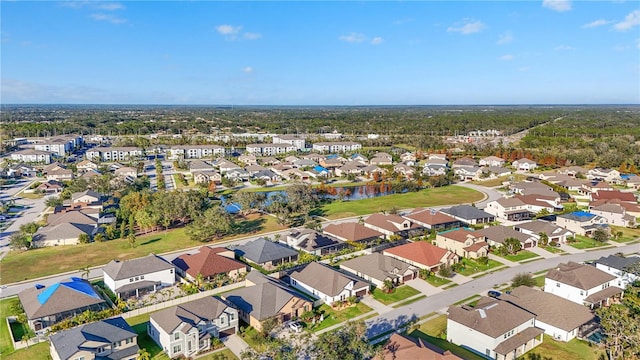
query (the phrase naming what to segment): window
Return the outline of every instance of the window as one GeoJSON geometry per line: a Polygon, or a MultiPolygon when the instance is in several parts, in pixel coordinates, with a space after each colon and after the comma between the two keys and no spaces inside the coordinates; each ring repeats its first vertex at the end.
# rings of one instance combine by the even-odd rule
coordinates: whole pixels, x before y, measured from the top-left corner
{"type": "Polygon", "coordinates": [[[178,340],[180,339],[180,335],[179,333],[175,333],[174,336],[174,340],[178,340]]]}
{"type": "Polygon", "coordinates": [[[556,287],[560,287],[560,283],[556,283],[556,287]]]}
{"type": "Polygon", "coordinates": [[[126,340],[126,344],[128,344],[133,343],[134,339],[135,338],[127,338],[126,340]]]}
{"type": "Polygon", "coordinates": [[[135,279],[131,278],[129,280],[130,282],[134,282],[132,281],[135,279]]]}
{"type": "Polygon", "coordinates": [[[226,317],[222,316],[220,318],[220,323],[223,324],[225,323],[225,318],[226,317]]]}
{"type": "Polygon", "coordinates": [[[142,281],[144,279],[144,275],[141,275],[140,278],[142,281]]]}
{"type": "Polygon", "coordinates": [[[75,360],[85,360],[85,357],[84,356],[80,356],[80,357],[75,358],[75,360]]]}
{"type": "Polygon", "coordinates": [[[229,316],[230,320],[234,320],[235,317],[233,313],[230,313],[229,316]]]}
{"type": "Polygon", "coordinates": [[[173,269],[170,269],[170,273],[173,274],[173,269]]]}
{"type": "Polygon", "coordinates": [[[135,281],[138,281],[139,279],[139,277],[135,277],[135,281]]]}
{"type": "Polygon", "coordinates": [[[175,354],[181,352],[181,345],[177,345],[173,346],[173,354],[175,354]]]}

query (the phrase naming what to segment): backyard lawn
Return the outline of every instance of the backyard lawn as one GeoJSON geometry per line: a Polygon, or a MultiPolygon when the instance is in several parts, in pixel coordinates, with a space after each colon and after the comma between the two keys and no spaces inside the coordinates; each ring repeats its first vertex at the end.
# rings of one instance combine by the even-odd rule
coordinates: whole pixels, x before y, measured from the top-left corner
{"type": "Polygon", "coordinates": [[[422,324],[419,329],[412,331],[409,335],[413,337],[420,338],[444,350],[449,350],[454,354],[466,360],[486,360],[485,358],[470,351],[449,342],[440,337],[446,333],[446,315],[441,315],[422,324]]]}
{"type": "Polygon", "coordinates": [[[458,273],[465,276],[470,276],[479,272],[483,272],[496,267],[502,266],[503,264],[497,261],[490,259],[487,265],[483,265],[474,260],[465,258],[459,263],[463,263],[463,267],[458,273]]]}
{"type": "Polygon", "coordinates": [[[50,350],[49,343],[45,341],[31,346],[28,348],[21,349],[7,354],[3,353],[0,357],[4,360],[46,360],[51,359],[50,354],[50,350]]]}
{"type": "Polygon", "coordinates": [[[575,241],[567,244],[575,248],[580,249],[586,249],[600,247],[610,245],[606,242],[600,242],[588,237],[579,235],[575,235],[575,241]]]}
{"type": "Polygon", "coordinates": [[[378,301],[386,305],[388,305],[408,298],[415,295],[419,294],[419,291],[407,285],[403,285],[394,289],[393,293],[387,293],[382,290],[375,288],[372,293],[373,297],[378,301]]]}
{"type": "Polygon", "coordinates": [[[0,358],[4,358],[6,354],[13,352],[13,349],[11,335],[6,321],[6,317],[9,316],[14,315],[11,310],[15,305],[19,303],[18,297],[12,297],[10,298],[2,299],[0,302],[0,358]]]}
{"type": "MultiPolygon", "coordinates": [[[[11,251],[0,262],[2,269],[2,276],[0,283],[5,284],[37,278],[62,272],[78,270],[82,267],[103,265],[114,259],[124,260],[146,256],[150,253],[160,254],[179,249],[185,249],[213,243],[204,243],[191,240],[185,233],[185,228],[178,228],[166,232],[162,231],[148,235],[138,236],[136,240],[136,246],[132,248],[126,239],[118,239],[100,243],[81,244],[70,246],[47,247],[23,251],[11,251]],[[43,264],[55,264],[55,266],[43,266],[43,264]]],[[[283,229],[272,216],[260,216],[254,213],[238,225],[243,228],[243,233],[223,238],[219,242],[259,233],[264,233],[283,229]]]]}
{"type": "Polygon", "coordinates": [[[319,324],[313,325],[309,323],[306,326],[315,332],[323,329],[349,320],[372,311],[368,306],[360,302],[355,305],[338,311],[333,309],[328,305],[324,304],[320,306],[318,310],[324,315],[324,320],[319,324]]]}
{"type": "Polygon", "coordinates": [[[575,339],[568,342],[560,342],[553,340],[553,338],[547,335],[544,335],[544,342],[526,354],[536,354],[547,358],[567,360],[596,360],[602,358],[607,359],[605,352],[597,347],[591,345],[587,342],[581,340],[575,339]]]}
{"type": "Polygon", "coordinates": [[[403,209],[419,207],[426,207],[476,202],[484,199],[484,194],[471,189],[458,186],[447,186],[445,187],[427,189],[417,192],[390,195],[353,201],[335,201],[322,207],[323,216],[333,219],[363,215],[396,209],[403,209]]]}
{"type": "Polygon", "coordinates": [[[512,262],[520,262],[525,260],[534,258],[540,256],[532,252],[526,250],[522,250],[517,253],[517,254],[513,255],[509,255],[503,256],[499,254],[493,253],[496,255],[504,258],[512,262]]]}

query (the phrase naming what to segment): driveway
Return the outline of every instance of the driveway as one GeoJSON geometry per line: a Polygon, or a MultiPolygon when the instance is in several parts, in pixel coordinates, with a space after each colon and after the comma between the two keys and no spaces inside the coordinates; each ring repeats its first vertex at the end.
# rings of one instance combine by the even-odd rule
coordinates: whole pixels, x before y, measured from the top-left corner
{"type": "Polygon", "coordinates": [[[222,339],[223,344],[230,350],[239,358],[241,358],[241,353],[248,349],[249,349],[249,345],[237,334],[232,334],[222,339]]]}
{"type": "Polygon", "coordinates": [[[423,280],[419,278],[406,281],[405,284],[419,291],[423,294],[430,296],[434,295],[443,291],[443,289],[434,286],[423,280]]]}
{"type": "Polygon", "coordinates": [[[378,301],[370,295],[365,295],[367,296],[362,297],[360,301],[371,308],[379,314],[387,313],[393,309],[392,307],[385,305],[378,301]]]}

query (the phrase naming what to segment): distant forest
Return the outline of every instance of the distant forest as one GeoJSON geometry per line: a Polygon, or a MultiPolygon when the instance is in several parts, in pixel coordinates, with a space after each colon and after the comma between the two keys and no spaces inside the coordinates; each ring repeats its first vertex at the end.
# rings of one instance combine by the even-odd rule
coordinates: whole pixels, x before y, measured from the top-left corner
{"type": "Polygon", "coordinates": [[[43,137],[69,133],[115,135],[181,134],[181,143],[210,141],[199,135],[211,135],[248,133],[313,134],[318,136],[335,131],[344,134],[346,139],[359,140],[366,146],[390,146],[400,144],[424,151],[440,150],[447,151],[449,146],[443,142],[446,136],[463,135],[475,130],[499,130],[505,135],[510,135],[529,129],[529,133],[516,143],[473,145],[462,145],[464,153],[472,155],[497,155],[505,158],[526,155],[550,166],[573,164],[617,167],[625,163],[640,166],[640,107],[636,106],[387,106],[365,107],[277,107],[140,106],[3,105],[0,117],[4,139],[16,137],[43,137]],[[378,139],[366,139],[366,134],[379,134],[378,139]]]}

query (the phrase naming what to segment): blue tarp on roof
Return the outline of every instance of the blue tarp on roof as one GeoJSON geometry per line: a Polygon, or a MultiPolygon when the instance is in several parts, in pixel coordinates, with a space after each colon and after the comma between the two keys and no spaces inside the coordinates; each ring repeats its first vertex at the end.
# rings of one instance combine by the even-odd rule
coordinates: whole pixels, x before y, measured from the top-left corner
{"type": "Polygon", "coordinates": [[[327,159],[335,159],[339,156],[336,154],[329,154],[331,155],[327,155],[326,158],[327,159]]]}
{"type": "Polygon", "coordinates": [[[594,215],[590,213],[583,211],[576,211],[569,214],[576,216],[577,217],[593,217],[594,215]]]}
{"type": "Polygon", "coordinates": [[[39,294],[37,296],[38,302],[43,306],[49,299],[57,290],[61,286],[63,286],[83,294],[97,299],[101,299],[99,296],[88,282],[82,279],[78,278],[71,278],[71,281],[57,283],[52,285],[39,294]]]}
{"type": "Polygon", "coordinates": [[[328,172],[328,169],[325,168],[319,165],[318,165],[314,167],[313,170],[319,173],[324,172],[328,172]]]}

